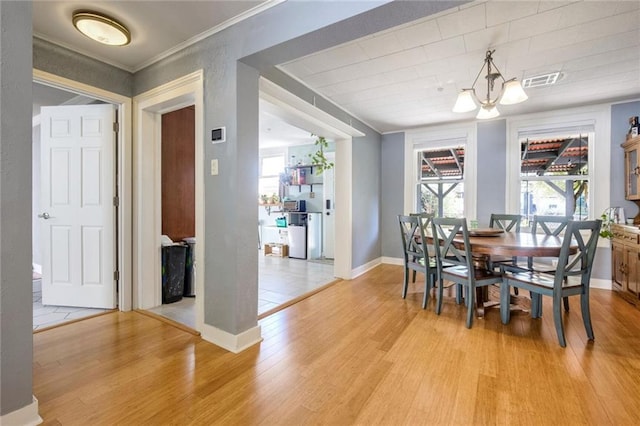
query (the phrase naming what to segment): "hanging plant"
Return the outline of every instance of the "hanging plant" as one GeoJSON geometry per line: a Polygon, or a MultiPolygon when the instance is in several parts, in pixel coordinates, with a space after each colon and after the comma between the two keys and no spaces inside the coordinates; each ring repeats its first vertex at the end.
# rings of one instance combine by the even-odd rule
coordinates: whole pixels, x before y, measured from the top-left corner
{"type": "Polygon", "coordinates": [[[317,167],[316,174],[321,174],[324,170],[328,170],[334,167],[334,163],[329,161],[324,154],[324,150],[328,147],[328,143],[325,137],[312,134],[311,136],[316,136],[315,145],[319,148],[316,152],[312,154],[308,154],[310,158],[311,164],[317,167]]]}

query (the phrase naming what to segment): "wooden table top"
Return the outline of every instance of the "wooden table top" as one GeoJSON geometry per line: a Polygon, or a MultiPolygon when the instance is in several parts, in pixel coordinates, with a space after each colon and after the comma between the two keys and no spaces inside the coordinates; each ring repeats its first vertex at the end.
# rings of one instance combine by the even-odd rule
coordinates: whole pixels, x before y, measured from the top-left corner
{"type": "MultiPolygon", "coordinates": [[[[540,234],[506,232],[498,235],[486,236],[470,236],[471,251],[475,254],[480,254],[510,256],[537,257],[558,257],[562,246],[562,237],[544,235],[540,234]]],[[[461,236],[453,240],[462,244],[463,241],[461,236]]],[[[572,253],[577,252],[577,246],[572,246],[572,253]]]]}

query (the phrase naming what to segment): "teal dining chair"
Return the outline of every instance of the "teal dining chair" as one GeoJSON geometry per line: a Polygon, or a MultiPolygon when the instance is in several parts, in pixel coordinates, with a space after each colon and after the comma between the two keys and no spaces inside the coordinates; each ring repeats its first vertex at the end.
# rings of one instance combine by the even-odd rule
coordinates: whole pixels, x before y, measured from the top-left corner
{"type": "Polygon", "coordinates": [[[422,307],[424,310],[427,305],[430,292],[434,285],[436,273],[436,267],[434,258],[429,254],[427,234],[425,226],[429,226],[431,218],[418,215],[398,215],[403,250],[404,272],[404,278],[402,290],[402,298],[406,298],[408,289],[409,275],[409,270],[414,272],[413,279],[415,283],[415,273],[418,272],[424,274],[425,283],[422,307]]]}
{"type": "Polygon", "coordinates": [[[467,315],[466,324],[467,328],[472,328],[475,306],[476,288],[502,282],[501,274],[475,265],[472,256],[466,219],[450,218],[433,218],[432,223],[432,230],[437,270],[437,288],[438,286],[436,313],[440,315],[442,307],[444,282],[446,280],[454,283],[457,287],[456,302],[460,302],[461,288],[465,291],[464,299],[467,306],[467,315]],[[462,238],[462,244],[453,240],[462,238]]]}
{"type": "Polygon", "coordinates": [[[531,317],[538,318],[542,315],[542,296],[548,296],[552,298],[554,322],[560,346],[565,347],[566,343],[562,318],[561,305],[563,298],[576,295],[580,296],[581,313],[588,338],[593,341],[594,335],[591,321],[589,301],[589,283],[602,220],[592,220],[590,221],[569,221],[566,226],[557,266],[554,273],[533,271],[519,272],[504,272],[501,287],[501,319],[504,324],[508,324],[510,319],[509,298],[510,287],[516,287],[530,291],[532,295],[531,317]],[[572,255],[572,245],[577,248],[577,252],[572,255]]]}

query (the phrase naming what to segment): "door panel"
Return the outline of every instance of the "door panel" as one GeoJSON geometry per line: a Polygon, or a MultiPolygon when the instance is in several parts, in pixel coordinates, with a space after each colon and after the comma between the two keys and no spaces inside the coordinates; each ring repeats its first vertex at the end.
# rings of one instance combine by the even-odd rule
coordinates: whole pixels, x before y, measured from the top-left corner
{"type": "Polygon", "coordinates": [[[115,107],[111,105],[86,105],[80,106],[46,107],[41,108],[41,180],[41,228],[43,256],[42,301],[44,305],[72,306],[102,308],[116,308],[116,287],[114,279],[115,261],[115,209],[113,202],[115,184],[114,157],[116,140],[113,125],[115,118],[115,107]]]}

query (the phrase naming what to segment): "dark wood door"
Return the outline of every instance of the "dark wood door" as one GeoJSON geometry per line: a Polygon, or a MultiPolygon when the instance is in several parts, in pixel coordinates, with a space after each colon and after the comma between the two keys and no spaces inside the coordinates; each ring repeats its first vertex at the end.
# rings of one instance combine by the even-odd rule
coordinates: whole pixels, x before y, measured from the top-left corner
{"type": "Polygon", "coordinates": [[[162,173],[162,233],[169,236],[173,241],[179,241],[186,237],[195,237],[195,109],[193,105],[185,108],[162,115],[162,157],[161,161],[162,173]]]}

